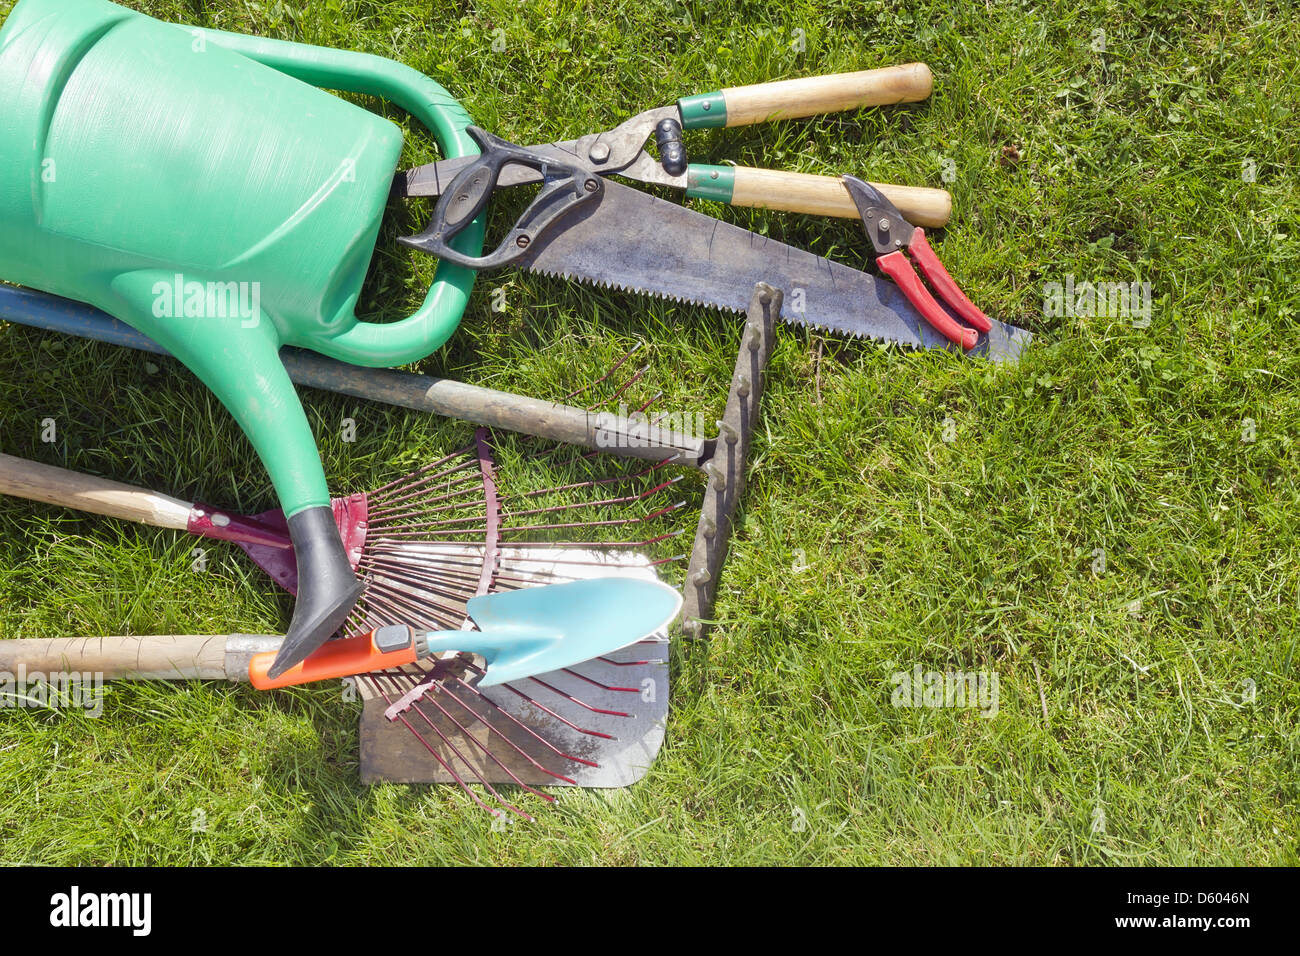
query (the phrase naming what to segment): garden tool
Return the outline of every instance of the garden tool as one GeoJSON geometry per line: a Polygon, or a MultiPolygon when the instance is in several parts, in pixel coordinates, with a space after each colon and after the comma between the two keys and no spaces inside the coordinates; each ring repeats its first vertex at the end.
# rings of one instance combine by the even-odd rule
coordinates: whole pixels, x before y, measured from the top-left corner
{"type": "MultiPolygon", "coordinates": [[[[539,273],[741,312],[746,311],[754,284],[763,281],[796,297],[798,308],[786,311],[785,320],[849,335],[924,348],[961,348],[935,329],[894,284],[879,282],[869,275],[599,176],[579,157],[563,163],[542,152],[529,153],[474,126],[467,130],[484,152],[447,183],[424,233],[400,241],[450,262],[477,270],[517,266],[539,273]],[[544,172],[544,187],[493,251],[481,256],[463,253],[451,246],[463,229],[477,220],[507,170],[518,166],[544,172]]],[[[1002,361],[1014,361],[1029,338],[1025,331],[993,320],[988,331],[964,351],[1002,361]]]]}
{"type": "MultiPolygon", "coordinates": [[[[307,352],[285,350],[285,364],[295,381],[324,389],[503,427],[630,457],[644,457],[700,468],[709,476],[710,485],[699,521],[688,573],[683,629],[692,636],[703,636],[712,610],[717,578],[725,557],[731,522],[744,484],[749,442],[759,413],[763,375],[773,342],[773,320],[781,313],[782,299],[779,291],[761,283],[753,292],[724,416],[715,439],[645,428],[646,417],[637,422],[564,405],[395,370],[359,369],[307,352]]],[[[0,286],[0,318],[158,353],[167,354],[149,338],[89,306],[29,290],[0,286]]],[[[292,591],[279,566],[284,549],[268,552],[256,539],[240,545],[279,582],[292,591]]],[[[347,516],[357,509],[333,502],[336,516],[347,516]]],[[[279,520],[265,513],[256,517],[262,535],[267,521],[279,520]]],[[[355,524],[339,526],[345,540],[356,534],[355,524]]],[[[240,528],[243,520],[231,519],[228,530],[240,528]]],[[[180,527],[181,513],[188,514],[180,505],[175,526],[180,527]]],[[[480,456],[487,451],[480,434],[480,456]]]]}
{"type": "MultiPolygon", "coordinates": [[[[467,782],[510,782],[552,800],[529,784],[622,788],[642,777],[662,743],[667,711],[667,633],[630,648],[506,686],[477,689],[473,676],[481,671],[458,655],[359,677],[355,682],[366,705],[361,720],[363,778],[370,783],[385,780],[457,783],[481,804],[467,782]],[[384,712],[400,705],[391,722],[384,712]]],[[[678,532],[660,532],[645,540],[610,540],[607,531],[642,525],[642,516],[619,516],[644,494],[573,498],[580,490],[656,482],[645,469],[547,488],[508,480],[502,489],[485,435],[479,431],[481,458],[470,457],[483,485],[477,495],[466,488],[439,515],[443,528],[420,532],[389,525],[400,537],[383,537],[373,521],[361,570],[368,590],[349,621],[350,632],[398,621],[451,629],[463,625],[467,601],[475,595],[597,577],[630,576],[656,581],[655,567],[681,560],[683,556],[652,559],[651,554],[678,532]]],[[[28,669],[49,669],[52,655],[67,655],[79,670],[101,671],[109,678],[138,677],[248,680],[249,657],[279,647],[279,638],[237,635],[228,637],[115,638],[0,641],[0,660],[26,661],[28,669]]],[[[126,488],[107,495],[94,478],[82,497],[97,506],[139,506],[145,493],[126,488]]],[[[444,492],[457,482],[456,455],[434,472],[444,492]]],[[[28,487],[45,493],[26,496],[63,503],[29,472],[28,487]]],[[[287,539],[267,553],[290,555],[287,539]]],[[[675,513],[680,506],[654,509],[657,514],[675,513]]],[[[534,461],[549,456],[529,453],[534,461]]]]}
{"type": "MultiPolygon", "coordinates": [[[[698,468],[710,459],[717,445],[716,438],[682,432],[659,425],[647,429],[643,414],[636,419],[401,370],[358,367],[308,351],[285,347],[280,356],[291,379],[298,384],[547,439],[599,449],[617,456],[659,461],[671,457],[675,463],[698,468]]],[[[0,284],[0,319],[163,355],[169,353],[146,335],[88,305],[37,291],[0,284]]]]}
{"type": "MultiPolygon", "coordinates": [[[[435,665],[422,680],[407,686],[405,678],[371,674],[357,682],[366,701],[361,720],[362,780],[422,783],[481,781],[491,789],[493,783],[533,784],[578,782],[582,786],[624,785],[638,779],[661,741],[665,712],[657,712],[660,691],[666,690],[667,674],[641,669],[666,660],[665,645],[642,642],[648,659],[635,662],[602,660],[604,681],[571,669],[533,681],[537,688],[531,696],[512,684],[507,693],[470,696],[473,687],[435,665]],[[502,731],[481,718],[488,703],[490,714],[506,714],[531,726],[546,726],[549,740],[563,740],[563,748],[491,745],[518,740],[508,724],[502,731]],[[599,769],[572,761],[575,753],[601,754],[599,769]],[[613,669],[624,675],[612,686],[606,674],[613,669]]],[[[708,478],[684,585],[683,632],[691,638],[703,637],[710,628],[717,588],[745,478],[750,445],[759,421],[763,376],[774,342],[774,324],[783,303],[780,291],[761,284],[755,288],[716,445],[700,466],[708,478]]],[[[562,574],[609,572],[584,561],[564,564],[562,574]]],[[[549,548],[535,553],[528,578],[536,582],[541,565],[552,561],[549,548]]],[[[637,569],[625,563],[620,573],[635,574],[637,569]]],[[[493,586],[509,586],[499,574],[493,586]]]]}
{"type": "MultiPolygon", "coordinates": [[[[737,205],[857,219],[855,203],[839,178],[752,168],[688,163],[681,132],[711,127],[733,127],[881,105],[921,101],[930,95],[934,81],[930,70],[923,62],[893,67],[772,82],[679,98],[675,104],[644,111],[614,128],[573,139],[526,147],[526,152],[567,165],[584,163],[590,171],[683,190],[687,196],[737,205]],[[659,158],[653,157],[644,145],[654,135],[659,158]]],[[[951,196],[943,189],[879,185],[916,222],[928,227],[944,227],[951,213],[951,196]]],[[[459,173],[474,163],[474,157],[461,157],[400,172],[393,185],[398,196],[439,196],[459,173]]],[[[518,162],[500,173],[496,184],[501,187],[543,180],[540,168],[518,162]]]]}
{"type": "MultiPolygon", "coordinates": [[[[360,753],[362,782],[457,783],[479,806],[487,807],[467,784],[480,781],[504,809],[530,820],[496,791],[494,784],[511,783],[550,801],[536,786],[622,787],[638,781],[652,762],[664,738],[668,686],[666,634],[622,651],[519,683],[480,689],[471,682],[479,669],[459,656],[358,676],[354,683],[363,700],[360,753]]],[[[629,542],[555,541],[555,531],[572,532],[575,522],[537,523],[540,515],[569,516],[571,508],[512,506],[572,494],[575,486],[504,493],[484,434],[478,440],[486,515],[459,528],[482,535],[481,543],[422,540],[404,544],[425,551],[419,567],[404,568],[403,578],[425,571],[431,573],[418,602],[387,603],[352,619],[354,631],[395,620],[416,620],[424,626],[459,626],[469,597],[494,591],[608,575],[654,577],[654,567],[679,559],[652,560],[644,553],[672,535],[629,542]]],[[[708,628],[729,531],[743,484],[749,444],[759,418],[763,371],[773,344],[773,325],[782,301],[778,291],[762,286],[755,288],[719,435],[703,459],[684,461],[702,468],[709,478],[687,574],[684,631],[695,637],[708,628]]],[[[250,656],[276,647],[278,639],[236,635],[225,638],[109,638],[0,642],[0,664],[25,660],[29,668],[53,669],[59,661],[117,676],[247,680],[250,656]]],[[[133,335],[159,351],[148,339],[87,307],[51,296],[0,287],[0,313],[44,326],[54,317],[76,332],[88,320],[98,332],[133,335]]],[[[402,374],[356,369],[362,383],[366,376],[402,374]]],[[[423,377],[410,375],[410,398],[423,377]]],[[[331,364],[329,360],[302,353],[313,362],[331,364]]],[[[582,485],[606,487],[607,478],[582,485]]]]}
{"type": "Polygon", "coordinates": [[[909,221],[895,204],[876,187],[855,177],[845,175],[843,180],[859,211],[864,230],[874,249],[880,269],[897,283],[909,300],[926,318],[930,325],[951,341],[966,349],[974,347],[980,333],[989,333],[992,327],[991,320],[969,300],[949,274],[931,248],[922,229],[909,221]],[[949,307],[974,328],[966,328],[953,320],[922,282],[908,257],[909,253],[936,292],[949,307]]]}
{"type": "MultiPolygon", "coordinates": [[[[340,626],[361,592],[335,527],[324,477],[308,423],[277,354],[281,344],[294,344],[358,364],[389,365],[422,359],[445,341],[461,317],[474,275],[449,263],[440,268],[421,310],[400,323],[363,323],[353,315],[403,143],[398,126],[315,86],[388,98],[430,128],[446,157],[461,156],[477,148],[464,132],[470,118],[439,84],[386,58],[166,24],[102,0],[19,0],[0,31],[0,86],[7,91],[0,120],[0,278],[91,303],[147,334],[192,369],[234,415],[271,474],[297,555],[300,593],[275,673],[303,659],[340,626]]],[[[464,223],[457,248],[470,255],[482,245],[482,224],[464,223]]]]}
{"type": "Polygon", "coordinates": [[[484,658],[485,671],[477,686],[491,687],[570,666],[627,647],[667,627],[681,610],[682,598],[674,589],[660,583],[628,578],[598,578],[473,597],[467,602],[467,613],[479,630],[419,631],[406,625],[388,625],[364,634],[330,641],[302,662],[275,678],[268,673],[276,654],[270,652],[254,657],[250,665],[250,680],[257,689],[271,689],[399,667],[445,652],[471,653],[484,658]]]}
{"type": "MultiPolygon", "coordinates": [[[[491,810],[467,784],[480,781],[501,807],[525,819],[532,818],[498,793],[493,783],[511,783],[551,803],[555,798],[535,786],[625,787],[642,778],[663,742],[668,703],[667,639],[663,634],[571,667],[512,684],[480,688],[472,682],[481,669],[457,656],[352,678],[364,704],[360,730],[362,782],[455,783],[479,806],[491,810]],[[433,690],[389,721],[384,714],[399,698],[432,678],[433,690]]],[[[31,675],[89,671],[109,680],[210,680],[249,681],[252,657],[277,650],[282,638],[270,635],[193,635],[0,640],[0,670],[31,675]]],[[[658,580],[649,565],[629,554],[548,547],[537,550],[536,583],[613,576],[658,580]]]]}
{"type": "MultiPolygon", "coordinates": [[[[513,537],[554,527],[535,523],[543,516],[562,514],[571,529],[583,511],[608,514],[612,508],[639,506],[675,486],[676,479],[652,477],[643,490],[503,512],[513,499],[500,493],[485,429],[479,429],[475,444],[430,463],[410,475],[369,492],[331,500],[331,510],[351,568],[361,575],[364,593],[350,615],[346,630],[352,633],[389,624],[413,624],[426,627],[459,625],[465,615],[461,593],[485,593],[496,574],[510,582],[518,562],[508,552],[513,537]],[[485,546],[480,555],[466,553],[466,542],[485,546]]],[[[283,514],[278,509],[248,516],[0,453],[0,493],[235,543],[283,589],[296,594],[299,582],[294,550],[283,514]]],[[[579,488],[605,489],[616,484],[640,483],[659,469],[653,465],[635,473],[566,484],[564,490],[571,499],[579,488]]],[[[684,505],[672,502],[642,514],[603,519],[601,527],[648,526],[684,505]]],[[[522,492],[518,497],[525,506],[552,491],[544,488],[522,492]]],[[[605,545],[627,547],[653,543],[649,540],[605,545]]],[[[655,534],[653,541],[672,536],[655,534]]]]}

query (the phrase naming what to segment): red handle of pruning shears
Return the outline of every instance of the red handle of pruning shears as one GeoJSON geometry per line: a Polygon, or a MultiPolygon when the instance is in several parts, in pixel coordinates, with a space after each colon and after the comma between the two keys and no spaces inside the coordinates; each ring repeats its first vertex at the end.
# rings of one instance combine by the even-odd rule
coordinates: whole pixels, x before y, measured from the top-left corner
{"type": "Polygon", "coordinates": [[[988,333],[992,328],[992,323],[985,313],[973,304],[955,282],[932,250],[921,227],[917,227],[908,248],[930,284],[939,293],[940,297],[964,319],[981,332],[988,333]]]}
{"type": "Polygon", "coordinates": [[[932,327],[950,341],[959,344],[965,351],[973,348],[978,340],[978,332],[961,326],[946,313],[924,285],[903,252],[899,250],[880,257],[877,261],[882,271],[893,279],[910,302],[917,308],[932,327]]]}
{"type": "Polygon", "coordinates": [[[877,261],[881,269],[895,281],[908,299],[922,314],[932,327],[950,341],[960,345],[965,351],[973,348],[978,341],[978,332],[988,332],[992,329],[991,321],[960,289],[934,253],[920,227],[916,227],[906,248],[940,297],[959,315],[976,328],[963,327],[952,319],[922,282],[902,249],[880,256],[877,261]]]}

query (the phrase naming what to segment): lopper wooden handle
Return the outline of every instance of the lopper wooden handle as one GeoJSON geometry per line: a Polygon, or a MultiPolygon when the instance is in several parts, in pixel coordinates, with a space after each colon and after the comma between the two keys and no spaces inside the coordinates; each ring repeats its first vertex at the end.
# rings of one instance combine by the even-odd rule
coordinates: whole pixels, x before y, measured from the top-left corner
{"type": "Polygon", "coordinates": [[[109,480],[90,476],[0,453],[0,493],[97,514],[139,522],[164,528],[186,531],[192,505],[171,497],[109,480]]]}
{"type": "MultiPolygon", "coordinates": [[[[858,219],[860,213],[841,179],[835,177],[744,167],[735,167],[732,205],[767,208],[818,215],[858,219]]],[[[951,195],[945,190],[926,187],[912,187],[873,183],[903,214],[914,225],[935,228],[944,226],[949,220],[952,204],[951,195]]]]}
{"type": "Polygon", "coordinates": [[[933,85],[932,73],[925,63],[913,63],[898,66],[855,72],[794,79],[725,89],[678,100],[685,128],[749,125],[770,120],[796,118],[872,106],[923,100],[930,95],[933,85]]]}

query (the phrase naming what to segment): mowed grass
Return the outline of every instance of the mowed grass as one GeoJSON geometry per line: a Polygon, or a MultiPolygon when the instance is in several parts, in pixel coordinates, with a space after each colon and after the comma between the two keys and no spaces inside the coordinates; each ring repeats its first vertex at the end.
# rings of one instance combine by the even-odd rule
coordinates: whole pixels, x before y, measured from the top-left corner
{"type": "MultiPolygon", "coordinates": [[[[224,684],[111,686],[102,718],[30,710],[0,712],[0,860],[11,863],[701,863],[1289,864],[1297,861],[1300,381],[1296,130],[1300,117],[1297,10],[1222,1],[946,4],[793,0],[784,4],[485,0],[479,3],[132,0],[132,6],[162,18],[397,57],[443,82],[481,125],[522,144],[601,130],[642,109],[722,86],[925,60],[935,72],[935,94],[923,104],[689,135],[692,158],[950,188],[956,214],[934,243],[953,274],[985,311],[1034,331],[1035,343],[1017,368],[839,341],[789,325],[780,332],[745,501],[708,646],[675,646],[668,740],[647,778],[626,792],[558,791],[556,804],[511,794],[537,821],[498,828],[456,788],[358,784],[356,708],[331,687],[267,695],[224,684]],[[998,711],[894,707],[892,674],[922,668],[998,676],[998,711]],[[1150,325],[1124,318],[1043,314],[1044,285],[1083,279],[1151,283],[1150,325]]],[[[275,504],[263,470],[220,405],[178,363],[11,326],[0,329],[0,450],[254,512],[275,504]],[[59,423],[56,443],[39,440],[45,417],[59,423]]],[[[195,574],[187,537],[8,499],[0,502],[0,633],[7,637],[283,630],[292,607],[232,547],[209,545],[209,570],[195,574]]],[[[641,397],[663,389],[665,409],[720,412],[741,326],[735,317],[511,272],[481,277],[459,333],[423,370],[554,399],[595,378],[636,342],[650,367],[641,397]]],[[[470,427],[306,390],[302,395],[337,490],[365,488],[466,443],[470,427]],[[356,419],[357,442],[339,440],[341,418],[356,419]]],[[[387,226],[365,296],[371,311],[395,319],[418,304],[435,265],[391,241],[428,212],[416,207],[387,226]]],[[[696,203],[711,214],[856,265],[868,250],[855,224],[696,203]]],[[[531,462],[528,480],[561,484],[567,471],[531,462]]],[[[406,161],[434,158],[429,138],[414,134],[406,161]]]]}

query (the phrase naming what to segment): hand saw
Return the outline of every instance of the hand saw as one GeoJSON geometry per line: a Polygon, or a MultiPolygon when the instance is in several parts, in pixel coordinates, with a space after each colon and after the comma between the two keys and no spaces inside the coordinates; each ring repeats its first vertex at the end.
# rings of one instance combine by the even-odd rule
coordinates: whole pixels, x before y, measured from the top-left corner
{"type": "MultiPolygon", "coordinates": [[[[963,329],[960,336],[909,301],[908,289],[637,190],[605,177],[612,174],[663,185],[689,184],[711,174],[686,164],[671,136],[660,136],[673,110],[686,128],[703,109],[689,98],[632,119],[610,133],[523,149],[473,126],[468,131],[484,152],[478,157],[448,160],[400,173],[395,191],[409,195],[442,194],[429,225],[422,234],[401,241],[459,265],[480,270],[516,265],[541,274],[588,281],[597,285],[744,312],[755,282],[766,282],[786,292],[786,320],[843,334],[923,348],[956,348],[999,361],[1014,361],[1031,337],[1027,331],[990,319],[987,329],[963,329]],[[540,193],[493,252],[475,258],[454,250],[449,243],[478,216],[497,189],[527,183],[542,183],[540,193]],[[653,160],[643,147],[652,127],[659,142],[659,161],[653,160]],[[655,169],[671,168],[662,177],[655,169]]],[[[781,112],[781,99],[757,107],[755,88],[745,88],[743,118],[781,112]]],[[[774,190],[772,202],[746,204],[798,208],[797,189],[774,190]]],[[[820,112],[828,101],[808,94],[790,116],[820,112]]],[[[725,116],[733,114],[729,90],[703,97],[725,116]]],[[[858,216],[858,207],[843,180],[827,178],[858,216]]],[[[837,108],[863,103],[863,97],[846,102],[842,93],[837,108]]],[[[735,191],[710,197],[736,201],[735,191]]],[[[926,213],[911,212],[910,220],[924,222],[926,213]]],[[[746,181],[744,171],[730,185],[746,181]]]]}

